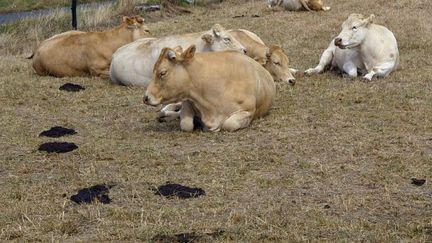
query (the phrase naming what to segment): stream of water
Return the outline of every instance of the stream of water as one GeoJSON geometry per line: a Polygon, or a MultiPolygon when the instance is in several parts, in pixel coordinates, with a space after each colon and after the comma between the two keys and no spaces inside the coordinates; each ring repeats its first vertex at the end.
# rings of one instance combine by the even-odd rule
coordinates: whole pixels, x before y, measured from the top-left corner
{"type": "MultiPolygon", "coordinates": [[[[28,11],[20,12],[8,13],[4,14],[0,14],[0,25],[14,22],[27,18],[36,18],[48,15],[52,13],[58,9],[41,9],[39,10],[28,11]]],[[[84,10],[95,9],[101,6],[107,5],[116,2],[112,0],[111,1],[99,2],[83,4],[78,4],[77,9],[78,14],[80,13],[79,12],[84,10]]],[[[71,12],[71,8],[69,7],[63,7],[59,9],[59,11],[64,13],[71,12]]]]}

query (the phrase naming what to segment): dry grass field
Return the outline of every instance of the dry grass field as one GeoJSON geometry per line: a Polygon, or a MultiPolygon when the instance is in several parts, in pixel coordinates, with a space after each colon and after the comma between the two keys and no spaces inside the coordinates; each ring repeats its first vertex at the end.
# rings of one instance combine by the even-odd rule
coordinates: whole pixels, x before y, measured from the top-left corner
{"type": "MultiPolygon", "coordinates": [[[[254,122],[249,128],[232,133],[181,132],[177,121],[162,123],[157,122],[157,109],[143,105],[144,88],[116,86],[101,78],[58,78],[37,76],[26,57],[36,45],[31,22],[1,28],[0,41],[0,241],[84,242],[129,241],[176,241],[176,234],[189,233],[193,242],[298,242],[302,241],[353,242],[432,242],[432,58],[432,3],[428,0],[324,0],[333,9],[328,12],[291,12],[266,10],[265,0],[233,1],[193,9],[192,14],[160,19],[149,24],[152,33],[157,36],[205,30],[217,22],[227,28],[243,28],[255,31],[267,44],[280,44],[291,57],[292,66],[303,70],[316,65],[322,52],[333,37],[339,33],[341,24],[350,13],[375,14],[377,23],[385,25],[396,34],[401,55],[401,67],[387,78],[366,83],[360,79],[349,79],[332,72],[310,77],[300,77],[294,87],[278,83],[276,101],[269,115],[254,122]],[[108,193],[113,203],[78,205],[68,199],[80,189],[102,183],[116,184],[108,193]],[[151,189],[169,182],[205,189],[206,196],[185,200],[154,195],[151,189]],[[49,141],[75,142],[80,148],[64,154],[49,154],[37,151],[39,144],[49,141]],[[74,128],[78,134],[56,139],[38,137],[39,133],[56,125],[74,128]],[[59,91],[59,87],[69,81],[86,87],[85,91],[74,93],[59,91]],[[424,186],[411,185],[411,178],[427,179],[424,186]],[[21,28],[22,32],[10,34],[21,28]]],[[[61,27],[44,26],[42,39],[67,29],[66,20],[59,20],[61,27]]],[[[108,25],[97,25],[87,29],[104,29],[108,25]]],[[[118,17],[113,17],[108,26],[114,25],[118,17]]]]}

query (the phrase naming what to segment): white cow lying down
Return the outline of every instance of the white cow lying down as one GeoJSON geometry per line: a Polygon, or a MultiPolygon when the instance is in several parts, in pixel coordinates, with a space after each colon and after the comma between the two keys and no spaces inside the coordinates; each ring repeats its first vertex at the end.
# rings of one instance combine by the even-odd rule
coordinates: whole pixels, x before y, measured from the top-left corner
{"type": "Polygon", "coordinates": [[[113,82],[118,84],[143,86],[146,87],[152,78],[153,68],[163,48],[168,47],[172,48],[179,46],[185,48],[195,44],[197,52],[205,52],[227,50],[238,50],[245,53],[245,48],[222,27],[216,23],[209,31],[169,36],[157,39],[155,38],[144,38],[131,43],[120,48],[113,54],[110,70],[110,77],[113,82]]]}
{"type": "Polygon", "coordinates": [[[351,14],[348,18],[342,25],[342,31],[331,43],[321,56],[319,64],[315,68],[311,68],[305,71],[306,75],[321,73],[329,64],[333,68],[337,68],[346,73],[351,77],[357,77],[359,71],[365,79],[370,81],[374,76],[383,77],[388,76],[392,71],[396,69],[399,63],[399,53],[396,39],[391,31],[384,26],[373,24],[372,21],[375,16],[371,15],[370,17],[366,18],[359,14],[351,14]]]}

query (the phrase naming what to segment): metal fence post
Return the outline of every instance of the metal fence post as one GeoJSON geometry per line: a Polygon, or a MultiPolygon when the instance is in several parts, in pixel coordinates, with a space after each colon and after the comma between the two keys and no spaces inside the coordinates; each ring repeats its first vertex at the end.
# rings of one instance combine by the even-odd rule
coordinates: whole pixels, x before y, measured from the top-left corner
{"type": "Polygon", "coordinates": [[[71,8],[72,12],[72,25],[73,29],[77,30],[77,17],[76,10],[77,0],[72,0],[72,4],[71,8]]]}

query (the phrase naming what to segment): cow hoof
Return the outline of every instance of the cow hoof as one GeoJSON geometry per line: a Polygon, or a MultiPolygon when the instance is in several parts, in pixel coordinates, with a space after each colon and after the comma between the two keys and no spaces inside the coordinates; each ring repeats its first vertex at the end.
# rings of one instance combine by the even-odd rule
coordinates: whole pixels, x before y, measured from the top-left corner
{"type": "Polygon", "coordinates": [[[314,74],[316,72],[312,69],[309,69],[303,72],[304,77],[305,76],[310,76],[314,74]]]}
{"type": "Polygon", "coordinates": [[[370,82],[372,79],[373,75],[372,75],[366,74],[368,75],[363,76],[363,80],[366,82],[370,82]]]}

